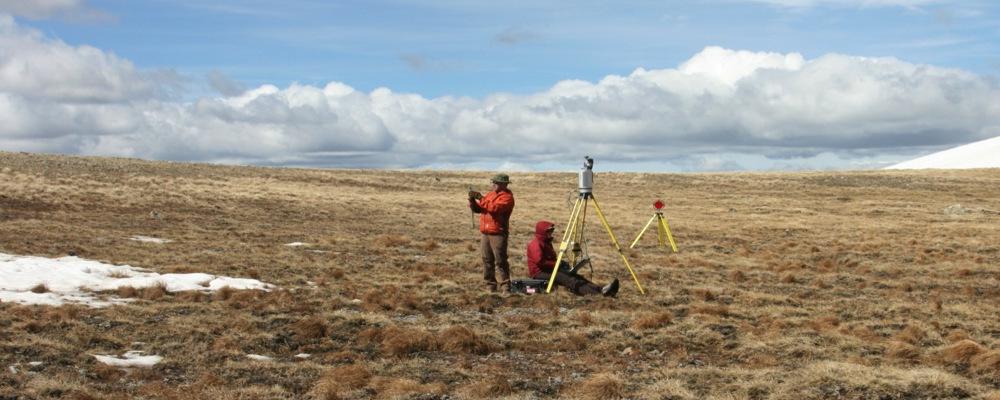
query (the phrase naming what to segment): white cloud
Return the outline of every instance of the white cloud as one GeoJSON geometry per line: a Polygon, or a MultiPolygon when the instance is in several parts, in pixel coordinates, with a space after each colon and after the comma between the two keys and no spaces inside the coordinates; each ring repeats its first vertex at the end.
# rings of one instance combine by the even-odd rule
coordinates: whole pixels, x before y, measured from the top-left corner
{"type": "Polygon", "coordinates": [[[38,31],[21,27],[9,16],[0,15],[0,69],[0,92],[33,100],[76,102],[117,102],[152,96],[157,88],[151,78],[136,70],[132,63],[114,55],[89,46],[71,46],[59,40],[46,38],[38,31]]]}
{"type": "Polygon", "coordinates": [[[0,0],[0,12],[30,19],[36,19],[59,18],[78,21],[103,21],[113,19],[107,14],[89,7],[84,0],[0,0]]]}
{"type": "MultiPolygon", "coordinates": [[[[740,166],[711,154],[750,154],[778,160],[809,160],[831,151],[846,159],[924,146],[955,144],[996,136],[1000,130],[1000,87],[992,80],[960,70],[913,64],[891,58],[869,58],[832,54],[806,60],[802,55],[744,51],[708,47],[675,69],[638,69],[626,76],[609,75],[598,82],[561,81],[546,90],[528,95],[495,94],[481,99],[461,97],[430,98],[380,88],[365,94],[337,81],[322,87],[294,84],[282,89],[271,85],[183,102],[164,95],[170,83],[112,54],[86,46],[74,47],[23,28],[9,18],[0,20],[0,43],[13,43],[0,59],[0,149],[129,156],[145,158],[269,164],[411,167],[450,165],[532,167],[563,159],[573,164],[583,153],[618,162],[659,163],[713,169],[732,169],[740,166]]],[[[742,167],[752,168],[760,162],[750,161],[742,167]]]]}

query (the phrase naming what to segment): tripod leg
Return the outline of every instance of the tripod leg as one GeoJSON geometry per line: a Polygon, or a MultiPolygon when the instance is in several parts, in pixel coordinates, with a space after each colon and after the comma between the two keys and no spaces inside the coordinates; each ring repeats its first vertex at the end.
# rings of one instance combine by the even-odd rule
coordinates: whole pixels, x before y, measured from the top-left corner
{"type": "Polygon", "coordinates": [[[634,280],[641,294],[646,294],[640,283],[637,276],[634,271],[619,244],[618,241],[610,227],[596,199],[596,197],[592,197],[595,207],[595,209],[604,227],[607,231],[616,249],[619,253],[624,263],[634,280]]]}
{"type": "Polygon", "coordinates": [[[573,239],[577,224],[577,219],[582,209],[583,198],[578,198],[571,213],[570,220],[565,226],[556,261],[553,267],[552,273],[547,284],[546,293],[551,293],[553,284],[561,262],[569,246],[569,242],[573,239]]]}
{"type": "Polygon", "coordinates": [[[666,217],[661,216],[660,218],[661,228],[666,232],[666,236],[668,239],[672,249],[674,253],[677,253],[678,251],[676,244],[670,230],[668,222],[666,217]]]}
{"type": "Polygon", "coordinates": [[[640,232],[630,246],[630,248],[634,248],[634,247],[654,221],[656,218],[655,214],[640,232]]]}
{"type": "Polygon", "coordinates": [[[656,216],[657,221],[657,225],[658,247],[663,247],[665,244],[665,239],[666,234],[662,224],[662,218],[658,213],[656,216]]]}
{"type": "Polygon", "coordinates": [[[573,245],[572,252],[570,259],[569,265],[574,266],[578,260],[577,256],[582,256],[584,253],[584,228],[586,219],[587,207],[587,202],[586,198],[582,198],[582,207],[578,214],[578,216],[575,222],[577,226],[574,230],[574,234],[572,240],[573,245]]]}

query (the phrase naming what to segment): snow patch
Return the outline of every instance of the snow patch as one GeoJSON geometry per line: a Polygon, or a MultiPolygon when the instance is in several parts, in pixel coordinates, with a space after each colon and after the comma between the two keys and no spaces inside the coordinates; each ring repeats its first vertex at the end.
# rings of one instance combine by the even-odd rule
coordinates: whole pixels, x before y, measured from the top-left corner
{"type": "Polygon", "coordinates": [[[305,353],[301,353],[294,356],[297,358],[304,359],[306,359],[311,357],[311,354],[305,353]]]}
{"type": "Polygon", "coordinates": [[[217,290],[227,287],[238,289],[269,290],[275,286],[257,280],[219,276],[203,273],[173,274],[161,274],[127,265],[113,265],[71,256],[52,259],[41,257],[11,255],[0,253],[0,301],[56,306],[68,303],[79,303],[94,307],[102,307],[131,301],[118,298],[100,299],[90,292],[105,291],[114,291],[121,287],[143,288],[162,285],[169,292],[192,290],[217,290]],[[42,293],[33,293],[31,289],[43,284],[48,290],[42,293]]]}
{"type": "Polygon", "coordinates": [[[161,361],[164,357],[153,355],[145,356],[143,351],[128,351],[120,357],[109,355],[93,355],[98,361],[107,365],[126,368],[131,367],[152,367],[161,361]]]}
{"type": "Polygon", "coordinates": [[[271,361],[274,359],[272,358],[267,356],[254,354],[247,354],[246,357],[257,361],[271,361]]]}
{"type": "Polygon", "coordinates": [[[298,242],[291,242],[293,243],[288,243],[284,246],[295,247],[309,246],[309,244],[308,243],[298,242]]]}
{"type": "Polygon", "coordinates": [[[960,146],[890,166],[885,169],[961,169],[984,168],[1000,168],[1000,136],[960,146]]]}
{"type": "Polygon", "coordinates": [[[169,239],[164,239],[158,238],[139,235],[129,237],[129,240],[143,242],[148,243],[163,244],[173,242],[169,239]]]}

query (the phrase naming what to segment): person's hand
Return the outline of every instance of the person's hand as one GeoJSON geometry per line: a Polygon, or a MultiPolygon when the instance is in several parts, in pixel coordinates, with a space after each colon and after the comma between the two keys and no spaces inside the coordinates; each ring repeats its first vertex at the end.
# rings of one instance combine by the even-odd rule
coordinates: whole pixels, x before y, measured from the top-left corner
{"type": "Polygon", "coordinates": [[[482,194],[476,191],[469,191],[468,196],[470,201],[473,200],[477,200],[482,198],[483,197],[482,194]]]}

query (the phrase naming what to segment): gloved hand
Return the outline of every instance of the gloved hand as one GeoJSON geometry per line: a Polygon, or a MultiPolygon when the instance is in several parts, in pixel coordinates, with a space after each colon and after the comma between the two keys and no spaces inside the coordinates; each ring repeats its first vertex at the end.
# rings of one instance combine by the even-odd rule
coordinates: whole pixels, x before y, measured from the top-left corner
{"type": "Polygon", "coordinates": [[[469,196],[469,200],[477,200],[482,198],[483,197],[482,194],[476,191],[469,191],[468,196],[469,196]]]}

